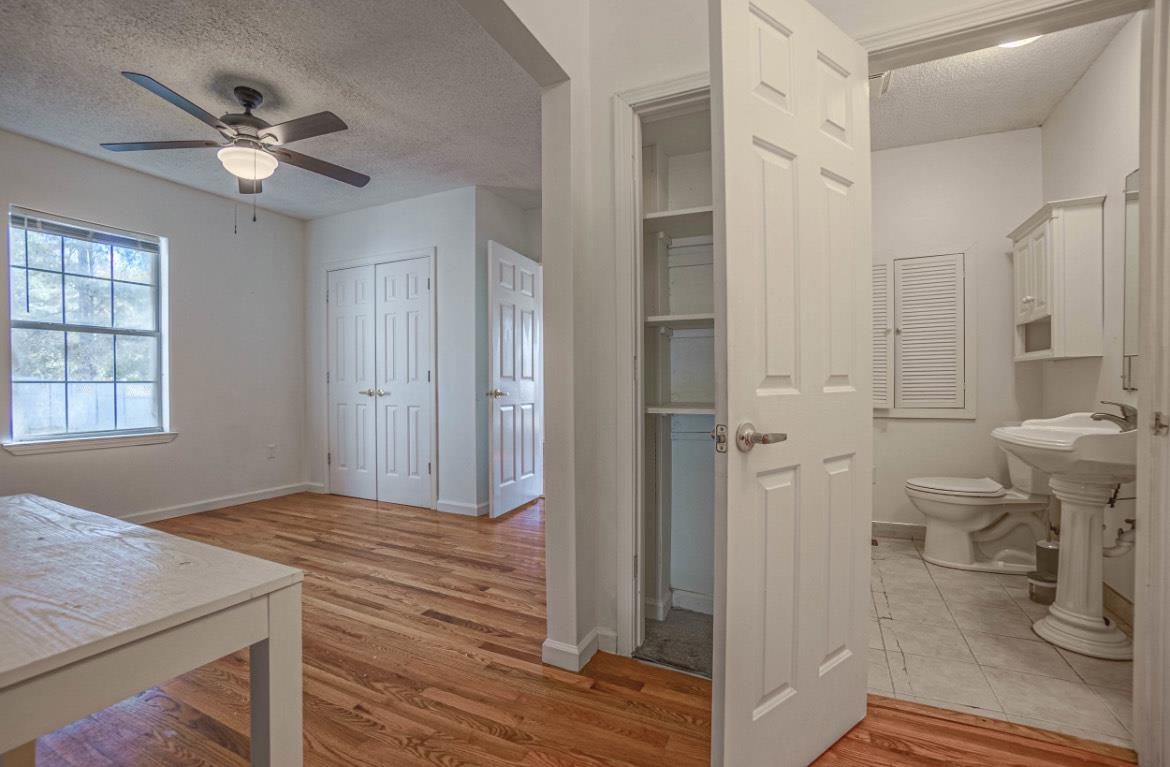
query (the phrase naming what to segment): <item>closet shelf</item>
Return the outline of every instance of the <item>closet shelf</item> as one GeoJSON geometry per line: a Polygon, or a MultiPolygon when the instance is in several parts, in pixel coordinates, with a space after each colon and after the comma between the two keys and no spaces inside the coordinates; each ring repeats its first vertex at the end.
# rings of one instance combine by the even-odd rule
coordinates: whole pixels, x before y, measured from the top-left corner
{"type": "Polygon", "coordinates": [[[672,238],[705,235],[713,235],[713,206],[698,207],[649,213],[644,215],[644,224],[646,232],[661,232],[672,238]]]}
{"type": "Polygon", "coordinates": [[[672,403],[652,404],[647,405],[646,410],[648,414],[657,415],[715,415],[715,403],[693,403],[671,402],[672,403]]]}
{"type": "Polygon", "coordinates": [[[675,329],[704,328],[714,328],[714,313],[695,313],[693,314],[661,315],[653,315],[647,316],[645,321],[647,326],[656,327],[663,327],[675,329]]]}

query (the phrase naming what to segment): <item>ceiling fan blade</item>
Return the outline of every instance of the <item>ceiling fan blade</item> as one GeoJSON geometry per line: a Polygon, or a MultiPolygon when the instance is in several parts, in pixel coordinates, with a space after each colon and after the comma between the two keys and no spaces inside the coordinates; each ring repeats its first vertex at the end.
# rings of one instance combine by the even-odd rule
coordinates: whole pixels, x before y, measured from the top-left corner
{"type": "Polygon", "coordinates": [[[321,160],[278,147],[268,149],[274,155],[289,164],[338,180],[356,187],[364,187],[370,180],[369,176],[321,160]]]}
{"type": "Polygon", "coordinates": [[[293,142],[321,135],[344,130],[348,128],[345,122],[331,112],[324,111],[318,113],[295,119],[271,126],[261,131],[263,136],[271,136],[276,139],[279,145],[286,145],[293,142]]]}
{"type": "Polygon", "coordinates": [[[203,122],[216,130],[227,133],[233,133],[232,129],[215,116],[148,76],[137,73],[123,71],[123,76],[148,90],[203,122]]]}
{"type": "Polygon", "coordinates": [[[258,194],[262,192],[262,180],[255,180],[240,178],[238,180],[238,185],[240,194],[258,194]]]}
{"type": "Polygon", "coordinates": [[[220,142],[205,140],[187,140],[183,141],[128,142],[118,143],[104,143],[100,145],[107,150],[119,152],[151,150],[220,147],[225,145],[220,142]]]}

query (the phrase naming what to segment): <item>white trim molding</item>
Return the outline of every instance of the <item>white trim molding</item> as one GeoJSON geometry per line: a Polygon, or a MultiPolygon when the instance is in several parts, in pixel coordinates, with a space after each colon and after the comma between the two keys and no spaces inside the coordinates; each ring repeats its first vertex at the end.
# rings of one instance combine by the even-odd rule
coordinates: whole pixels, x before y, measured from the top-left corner
{"type": "Polygon", "coordinates": [[[319,483],[295,483],[212,498],[158,509],[135,512],[120,516],[120,519],[138,524],[142,524],[269,499],[304,492],[321,492],[319,483]]]}
{"type": "Polygon", "coordinates": [[[486,502],[480,503],[469,503],[444,500],[440,499],[435,506],[436,511],[466,516],[484,516],[488,514],[490,505],[486,502]]]}
{"type": "Polygon", "coordinates": [[[640,341],[642,330],[640,295],[641,201],[639,176],[642,170],[633,163],[641,144],[641,118],[654,114],[660,116],[710,98],[710,73],[696,74],[615,94],[612,100],[613,112],[615,231],[615,284],[617,328],[614,343],[618,385],[615,403],[618,431],[615,443],[629,448],[617,462],[617,534],[615,543],[617,552],[617,600],[616,653],[629,656],[634,652],[637,637],[636,616],[642,612],[638,601],[640,594],[634,562],[642,539],[641,520],[642,447],[639,425],[643,422],[640,378],[637,374],[636,361],[641,356],[640,341]]]}
{"type": "Polygon", "coordinates": [[[1148,0],[996,0],[961,12],[941,10],[939,14],[919,22],[863,33],[857,39],[869,53],[870,73],[877,73],[990,47],[1006,41],[1053,32],[1141,10],[1148,6],[1148,0]]]}
{"type": "Polygon", "coordinates": [[[58,439],[35,441],[5,442],[2,446],[7,452],[18,456],[91,450],[170,443],[178,436],[177,432],[165,431],[139,434],[122,434],[106,436],[58,439]]]}
{"type": "Polygon", "coordinates": [[[1164,511],[1170,507],[1170,435],[1156,427],[1155,415],[1170,413],[1170,170],[1170,0],[1152,0],[1142,28],[1141,161],[1139,260],[1139,286],[1141,364],[1138,369],[1138,406],[1139,410],[1136,520],[1138,530],[1135,561],[1136,585],[1134,596],[1134,723],[1135,747],[1142,765],[1164,765],[1170,755],[1170,578],[1170,527],[1164,511]]]}
{"type": "Polygon", "coordinates": [[[542,659],[544,663],[576,673],[580,672],[598,650],[600,630],[594,627],[576,646],[567,643],[547,638],[542,645],[542,659]]]}

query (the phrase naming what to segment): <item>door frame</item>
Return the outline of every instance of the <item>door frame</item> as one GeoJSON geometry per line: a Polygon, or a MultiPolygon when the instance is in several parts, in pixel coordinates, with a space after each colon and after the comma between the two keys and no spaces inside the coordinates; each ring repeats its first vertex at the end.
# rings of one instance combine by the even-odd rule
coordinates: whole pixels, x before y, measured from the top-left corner
{"type": "MultiPolygon", "coordinates": [[[[1162,607],[1170,597],[1170,525],[1152,512],[1170,508],[1170,436],[1152,434],[1149,420],[1155,410],[1170,415],[1170,258],[1170,53],[1170,0],[1003,0],[983,8],[865,35],[858,40],[868,49],[871,74],[985,48],[1005,39],[1052,32],[1140,10],[1148,10],[1142,29],[1141,160],[1142,176],[1140,233],[1142,362],[1138,372],[1139,408],[1146,420],[1139,431],[1138,525],[1144,532],[1137,539],[1135,611],[1135,746],[1144,763],[1159,764],[1170,757],[1170,608],[1162,607]]],[[[633,165],[640,147],[640,116],[672,100],[710,87],[709,74],[703,73],[620,93],[613,97],[615,240],[617,317],[625,326],[616,337],[618,387],[616,400],[619,449],[617,487],[617,621],[614,651],[631,655],[635,638],[636,560],[641,533],[640,482],[643,446],[638,441],[641,420],[640,341],[640,282],[641,218],[640,169],[633,165]]]]}
{"type": "Polygon", "coordinates": [[[635,160],[641,153],[641,122],[645,117],[664,116],[710,99],[710,75],[704,72],[616,94],[613,98],[614,170],[616,283],[615,290],[619,328],[615,345],[619,383],[614,404],[618,414],[615,444],[629,447],[617,461],[617,507],[619,516],[616,539],[617,555],[617,624],[613,647],[600,646],[626,656],[633,653],[640,638],[644,609],[639,568],[642,562],[641,549],[644,539],[642,482],[646,480],[643,431],[645,402],[640,367],[643,358],[642,241],[642,220],[641,167],[635,160]]]}
{"type": "MultiPolygon", "coordinates": [[[[432,246],[400,251],[386,252],[358,258],[329,260],[324,262],[319,268],[321,281],[325,291],[319,298],[324,309],[325,336],[323,367],[328,377],[331,344],[329,331],[328,298],[329,272],[345,269],[411,260],[426,259],[431,287],[429,294],[429,311],[431,323],[430,385],[431,435],[431,450],[430,501],[427,508],[435,509],[438,496],[438,480],[441,469],[439,461],[439,417],[437,392],[439,375],[438,364],[438,348],[436,248],[432,246]]],[[[331,468],[328,461],[328,455],[332,447],[330,443],[332,417],[329,411],[329,391],[331,383],[325,382],[323,406],[326,429],[325,449],[327,453],[323,492],[327,494],[332,492],[330,482],[331,468]]]]}

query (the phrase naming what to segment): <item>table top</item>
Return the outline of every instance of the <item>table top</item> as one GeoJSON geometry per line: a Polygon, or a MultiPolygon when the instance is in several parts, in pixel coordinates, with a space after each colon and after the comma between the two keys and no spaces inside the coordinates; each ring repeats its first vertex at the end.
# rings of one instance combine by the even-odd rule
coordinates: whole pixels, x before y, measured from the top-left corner
{"type": "Polygon", "coordinates": [[[0,496],[0,689],[105,651],[278,590],[303,580],[301,570],[193,541],[33,495],[0,496]]]}

